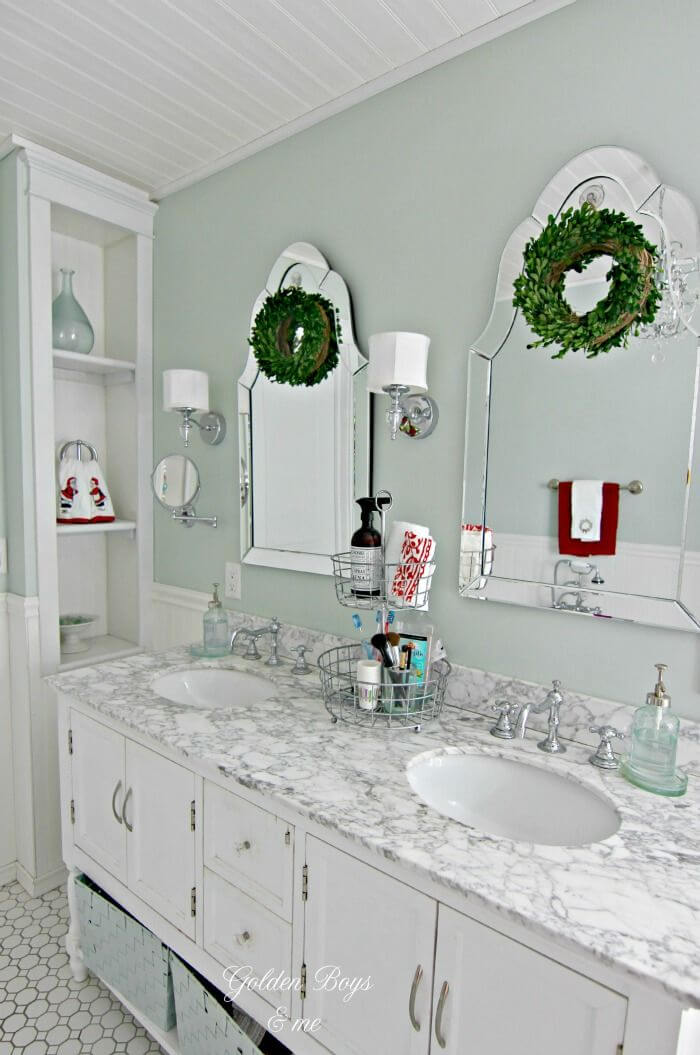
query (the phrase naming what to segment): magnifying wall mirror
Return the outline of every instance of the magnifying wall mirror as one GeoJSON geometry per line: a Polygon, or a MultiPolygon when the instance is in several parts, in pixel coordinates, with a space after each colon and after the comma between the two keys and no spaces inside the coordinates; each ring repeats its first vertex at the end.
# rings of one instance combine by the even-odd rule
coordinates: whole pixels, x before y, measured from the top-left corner
{"type": "Polygon", "coordinates": [[[216,517],[200,517],[196,515],[194,505],[200,490],[200,475],[196,464],[187,456],[180,454],[169,454],[160,460],[155,467],[151,479],[153,494],[160,505],[170,511],[172,519],[181,523],[185,526],[192,526],[196,523],[204,523],[216,528],[216,517]]]}
{"type": "MultiPolygon", "coordinates": [[[[511,235],[502,255],[491,317],[485,330],[469,351],[463,517],[459,591],[463,597],[547,608],[582,617],[626,620],[694,631],[700,628],[700,489],[691,486],[698,457],[696,438],[700,318],[700,239],[696,212],[686,196],[663,183],[641,158],[619,147],[595,148],[573,159],[547,184],[532,213],[511,235]],[[558,346],[528,348],[535,336],[513,304],[513,283],[522,270],[525,245],[543,231],[549,217],[586,202],[627,214],[659,252],[655,281],[662,295],[655,319],[627,344],[589,359],[580,350],[553,360],[558,346]],[[560,481],[565,498],[570,481],[598,481],[620,484],[615,553],[577,555],[561,541],[560,481]]],[[[565,299],[580,317],[607,294],[610,260],[600,257],[579,273],[568,272],[565,299]]]]}
{"type": "Polygon", "coordinates": [[[339,325],[339,364],[319,384],[309,387],[272,382],[260,370],[252,349],[238,384],[239,435],[240,440],[241,558],[246,563],[331,575],[330,554],[346,549],[354,527],[354,499],[370,494],[370,414],[365,374],[367,361],[355,341],[349,292],[341,276],[331,270],[324,256],[312,245],[296,242],[281,254],[271,271],[265,288],[257,298],[252,312],[251,327],[267,297],[291,285],[322,296],[332,303],[339,325]]]}

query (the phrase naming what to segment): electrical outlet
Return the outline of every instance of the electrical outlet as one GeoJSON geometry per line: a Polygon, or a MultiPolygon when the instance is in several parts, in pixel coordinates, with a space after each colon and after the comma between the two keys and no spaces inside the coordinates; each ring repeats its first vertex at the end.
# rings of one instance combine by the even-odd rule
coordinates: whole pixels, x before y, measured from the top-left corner
{"type": "Polygon", "coordinates": [[[226,562],[225,569],[225,597],[230,599],[237,600],[241,600],[241,564],[237,562],[226,562]]]}
{"type": "Polygon", "coordinates": [[[0,540],[0,575],[7,575],[8,571],[7,550],[7,541],[5,537],[1,537],[0,540]]]}

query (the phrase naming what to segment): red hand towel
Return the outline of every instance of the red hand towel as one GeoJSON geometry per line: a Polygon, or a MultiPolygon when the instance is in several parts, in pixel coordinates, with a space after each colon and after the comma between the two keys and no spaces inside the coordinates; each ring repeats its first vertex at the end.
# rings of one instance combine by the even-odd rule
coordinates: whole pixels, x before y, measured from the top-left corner
{"type": "Polygon", "coordinates": [[[600,542],[590,542],[571,538],[571,501],[572,481],[562,481],[559,485],[559,554],[586,557],[596,555],[615,555],[619,508],[619,485],[615,483],[603,483],[603,497],[602,509],[600,542]]]}

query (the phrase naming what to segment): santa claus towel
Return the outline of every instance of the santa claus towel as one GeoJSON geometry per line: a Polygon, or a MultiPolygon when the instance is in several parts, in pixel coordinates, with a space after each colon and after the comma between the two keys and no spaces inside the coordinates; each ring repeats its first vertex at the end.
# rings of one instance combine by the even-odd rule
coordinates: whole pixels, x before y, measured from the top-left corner
{"type": "Polygon", "coordinates": [[[57,496],[57,522],[61,524],[76,524],[105,523],[114,521],[115,517],[110,495],[99,464],[96,460],[85,461],[74,458],[63,458],[58,465],[57,496]]]}

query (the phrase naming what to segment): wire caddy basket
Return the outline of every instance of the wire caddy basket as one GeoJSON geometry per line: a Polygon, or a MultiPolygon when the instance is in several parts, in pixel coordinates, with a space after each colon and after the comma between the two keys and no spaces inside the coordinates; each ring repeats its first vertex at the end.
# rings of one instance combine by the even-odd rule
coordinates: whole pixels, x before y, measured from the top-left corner
{"type": "Polygon", "coordinates": [[[386,562],[386,515],[394,501],[389,491],[379,491],[375,497],[380,510],[382,543],[377,563],[368,574],[361,557],[351,551],[334,554],[332,560],[337,601],[343,606],[363,610],[376,609],[380,607],[391,609],[427,609],[428,596],[436,566],[435,562],[429,559],[391,563],[386,562]]]}
{"type": "MultiPolygon", "coordinates": [[[[363,643],[334,647],[320,655],[318,663],[325,706],[334,722],[340,721],[360,726],[387,728],[408,728],[418,732],[423,723],[439,717],[443,706],[447,682],[451,669],[447,659],[430,660],[424,680],[417,680],[414,672],[383,667],[381,683],[371,699],[358,688],[357,663],[366,657],[363,643]]],[[[336,597],[341,605],[361,610],[381,609],[381,627],[386,624],[389,610],[425,610],[436,564],[429,559],[410,568],[406,563],[386,563],[386,515],[392,504],[392,495],[385,490],[375,496],[380,510],[382,543],[380,559],[368,580],[357,574],[356,555],[351,552],[332,555],[336,597]]]]}
{"type": "Polygon", "coordinates": [[[357,661],[364,657],[363,646],[359,643],[330,649],[320,655],[318,662],[325,705],[334,722],[341,721],[356,725],[375,727],[402,727],[418,731],[423,723],[438,717],[443,707],[447,682],[451,669],[449,662],[445,659],[431,661],[426,682],[412,683],[408,681],[404,672],[385,669],[376,704],[372,710],[361,706],[361,696],[358,690],[357,661]]]}

